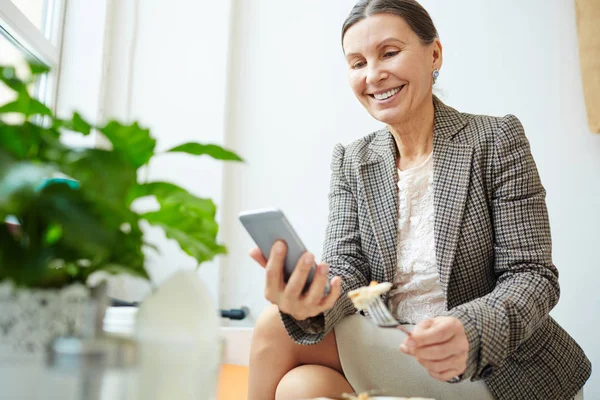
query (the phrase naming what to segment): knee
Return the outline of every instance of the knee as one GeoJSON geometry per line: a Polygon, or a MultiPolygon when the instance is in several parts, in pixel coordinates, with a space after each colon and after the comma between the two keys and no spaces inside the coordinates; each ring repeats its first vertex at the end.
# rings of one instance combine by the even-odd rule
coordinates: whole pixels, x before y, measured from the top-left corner
{"type": "Polygon", "coordinates": [[[310,372],[310,366],[304,366],[297,367],[288,372],[281,380],[277,386],[275,400],[283,400],[305,398],[303,395],[304,389],[309,383],[305,381],[306,376],[305,372],[310,372]]]}
{"type": "Polygon", "coordinates": [[[335,398],[339,397],[343,393],[352,393],[353,390],[341,373],[327,367],[316,365],[302,365],[291,370],[282,378],[277,387],[276,394],[276,400],[300,399],[304,399],[320,397],[335,398]]]}

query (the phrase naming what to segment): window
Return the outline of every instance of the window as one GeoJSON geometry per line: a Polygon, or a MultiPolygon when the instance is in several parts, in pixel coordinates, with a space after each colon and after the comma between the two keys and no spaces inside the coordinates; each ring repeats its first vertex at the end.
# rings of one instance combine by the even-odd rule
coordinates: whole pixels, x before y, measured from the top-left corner
{"type": "MultiPolygon", "coordinates": [[[[16,66],[17,72],[23,73],[27,71],[27,61],[29,60],[44,64],[51,68],[51,73],[43,77],[31,89],[33,95],[50,107],[54,109],[56,96],[56,86],[59,66],[62,25],[64,17],[65,0],[0,0],[0,64],[16,66]]],[[[0,104],[4,104],[10,98],[6,88],[0,86],[0,104]]]]}

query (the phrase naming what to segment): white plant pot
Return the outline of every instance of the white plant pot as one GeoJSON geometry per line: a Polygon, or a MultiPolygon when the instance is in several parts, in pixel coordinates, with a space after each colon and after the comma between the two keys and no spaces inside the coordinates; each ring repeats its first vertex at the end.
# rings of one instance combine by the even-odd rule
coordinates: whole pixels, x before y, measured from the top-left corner
{"type": "Polygon", "coordinates": [[[216,308],[205,285],[194,271],[178,271],[142,303],[137,314],[136,335],[140,352],[139,399],[150,400],[201,400],[210,399],[216,387],[222,350],[222,344],[219,333],[219,321],[216,308]]]}
{"type": "Polygon", "coordinates": [[[82,284],[76,284],[60,289],[51,290],[15,288],[11,283],[0,282],[0,398],[27,400],[47,398],[48,393],[44,393],[46,378],[45,363],[46,347],[56,336],[78,334],[83,329],[86,307],[90,299],[90,290],[82,284]]]}

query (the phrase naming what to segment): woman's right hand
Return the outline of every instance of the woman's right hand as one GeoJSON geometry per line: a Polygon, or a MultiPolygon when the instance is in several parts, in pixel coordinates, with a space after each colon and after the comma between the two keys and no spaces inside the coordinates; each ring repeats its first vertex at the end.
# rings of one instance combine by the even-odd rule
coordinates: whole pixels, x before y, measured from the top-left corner
{"type": "Polygon", "coordinates": [[[249,254],[257,262],[266,269],[265,298],[278,306],[280,311],[290,315],[295,319],[299,321],[316,316],[332,308],[335,302],[339,298],[341,291],[341,279],[338,275],[330,281],[331,290],[327,296],[323,296],[328,278],[328,265],[324,263],[318,264],[313,280],[307,292],[302,294],[311,267],[314,263],[314,256],[307,252],[302,255],[287,283],[284,282],[284,262],[287,249],[284,242],[278,241],[273,246],[268,261],[264,257],[258,248],[252,249],[249,254]]]}

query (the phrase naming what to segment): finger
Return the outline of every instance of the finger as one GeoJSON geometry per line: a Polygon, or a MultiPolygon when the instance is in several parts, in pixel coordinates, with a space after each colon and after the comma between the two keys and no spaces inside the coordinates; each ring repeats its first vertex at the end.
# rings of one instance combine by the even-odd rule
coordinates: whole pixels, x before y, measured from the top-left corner
{"type": "Polygon", "coordinates": [[[261,251],[258,247],[251,249],[248,254],[249,254],[251,258],[255,260],[258,264],[265,268],[267,263],[267,260],[264,256],[261,251]]]}
{"type": "Polygon", "coordinates": [[[305,302],[310,306],[316,306],[320,304],[324,294],[326,284],[328,280],[328,265],[323,263],[318,265],[311,284],[307,293],[304,298],[305,302]]]}
{"type": "MultiPolygon", "coordinates": [[[[417,347],[426,346],[446,342],[454,336],[454,331],[450,323],[445,320],[426,320],[416,326],[411,336],[417,347]]],[[[409,339],[408,344],[410,348],[410,340],[409,339]]]]}
{"type": "Polygon", "coordinates": [[[341,277],[337,276],[332,278],[330,282],[330,293],[326,297],[321,300],[321,312],[327,311],[332,308],[339,297],[341,293],[341,285],[342,281],[341,277]]]}
{"type": "Polygon", "coordinates": [[[456,377],[460,376],[461,372],[457,370],[454,369],[452,370],[445,371],[441,373],[429,372],[429,375],[435,379],[439,380],[443,382],[447,382],[456,377]]]}
{"type": "Polygon", "coordinates": [[[270,301],[277,304],[284,287],[283,276],[283,269],[286,251],[286,246],[284,242],[278,240],[272,247],[269,259],[266,265],[266,274],[265,297],[270,301]]]}
{"type": "Polygon", "coordinates": [[[461,368],[465,362],[464,357],[457,355],[453,355],[442,360],[430,361],[432,360],[427,360],[417,357],[417,361],[430,372],[438,373],[442,373],[449,370],[457,370],[461,368]]]}
{"type": "Polygon", "coordinates": [[[409,338],[405,339],[405,342],[400,345],[400,350],[406,354],[413,356],[415,355],[415,347],[411,345],[410,349],[406,343],[408,339],[409,338]]]}
{"type": "Polygon", "coordinates": [[[416,324],[412,331],[414,333],[418,335],[421,334],[427,330],[431,328],[431,327],[434,323],[434,319],[425,319],[416,324]]]}
{"type": "Polygon", "coordinates": [[[284,295],[291,301],[300,297],[310,271],[314,264],[314,257],[311,253],[305,252],[298,261],[290,278],[289,279],[285,288],[284,295]]]}
{"type": "Polygon", "coordinates": [[[445,359],[451,356],[459,354],[463,351],[462,347],[458,345],[459,341],[457,337],[452,337],[451,339],[445,342],[432,345],[428,345],[415,348],[414,355],[419,358],[426,360],[436,361],[445,359]]]}

